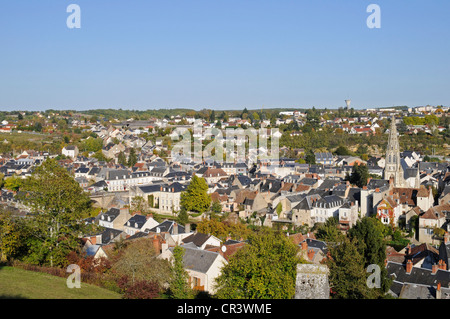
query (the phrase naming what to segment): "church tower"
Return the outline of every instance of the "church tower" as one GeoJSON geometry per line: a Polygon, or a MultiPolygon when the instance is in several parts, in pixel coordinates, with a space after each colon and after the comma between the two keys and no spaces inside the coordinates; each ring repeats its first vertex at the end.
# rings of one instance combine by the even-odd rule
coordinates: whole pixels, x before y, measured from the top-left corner
{"type": "Polygon", "coordinates": [[[404,174],[400,159],[400,150],[395,120],[395,116],[392,116],[388,142],[386,152],[384,174],[384,179],[387,180],[393,179],[393,187],[404,187],[404,174]]]}

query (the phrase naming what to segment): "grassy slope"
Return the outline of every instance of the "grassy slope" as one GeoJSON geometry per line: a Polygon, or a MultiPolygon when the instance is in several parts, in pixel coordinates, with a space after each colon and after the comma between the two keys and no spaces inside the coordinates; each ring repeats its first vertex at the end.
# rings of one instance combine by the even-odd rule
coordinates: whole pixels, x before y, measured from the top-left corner
{"type": "Polygon", "coordinates": [[[0,298],[11,298],[18,299],[22,298],[33,299],[120,299],[121,295],[105,289],[92,285],[81,283],[81,288],[68,288],[66,284],[66,278],[52,276],[48,274],[29,271],[11,267],[0,267],[0,298]]]}

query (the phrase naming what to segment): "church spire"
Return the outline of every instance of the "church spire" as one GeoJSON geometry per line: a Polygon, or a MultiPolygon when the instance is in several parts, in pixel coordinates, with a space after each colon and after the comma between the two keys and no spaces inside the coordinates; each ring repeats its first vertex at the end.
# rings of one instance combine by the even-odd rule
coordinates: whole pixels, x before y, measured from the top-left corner
{"type": "Polygon", "coordinates": [[[392,116],[390,128],[389,133],[389,137],[386,152],[384,175],[384,179],[388,180],[393,179],[394,183],[394,187],[403,187],[404,183],[403,173],[403,169],[400,162],[400,148],[398,139],[398,135],[396,125],[395,116],[392,116]]]}

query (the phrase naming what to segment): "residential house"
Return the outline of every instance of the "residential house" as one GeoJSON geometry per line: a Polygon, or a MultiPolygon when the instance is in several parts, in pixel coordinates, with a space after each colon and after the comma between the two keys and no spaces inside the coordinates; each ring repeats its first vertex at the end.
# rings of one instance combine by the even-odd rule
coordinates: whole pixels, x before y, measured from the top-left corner
{"type": "Polygon", "coordinates": [[[450,296],[450,289],[448,288],[450,283],[450,273],[441,263],[434,265],[431,270],[423,268],[413,267],[413,263],[410,259],[403,263],[388,261],[386,264],[387,274],[392,280],[389,293],[395,297],[406,299],[448,299],[450,296]]]}
{"type": "Polygon", "coordinates": [[[117,144],[111,143],[108,144],[102,148],[102,152],[105,157],[108,158],[116,159],[117,161],[117,157],[120,152],[124,152],[126,148],[122,143],[117,144]]]}
{"type": "Polygon", "coordinates": [[[301,248],[299,255],[301,257],[305,260],[312,263],[316,264],[320,264],[327,258],[328,248],[326,243],[322,241],[318,240],[314,238],[305,238],[299,245],[301,248]]]}
{"type": "Polygon", "coordinates": [[[78,156],[79,152],[79,150],[77,146],[75,145],[70,145],[63,147],[62,151],[62,155],[64,155],[71,158],[75,158],[78,156]]]}
{"type": "Polygon", "coordinates": [[[115,207],[111,208],[106,212],[102,213],[100,213],[98,221],[100,226],[111,228],[115,229],[124,230],[124,225],[125,223],[131,216],[128,208],[113,208],[115,207]]]}
{"type": "Polygon", "coordinates": [[[311,218],[313,208],[315,202],[322,198],[317,193],[313,195],[308,195],[303,198],[292,210],[291,219],[295,226],[306,225],[312,227],[314,223],[311,218]]]}
{"type": "Polygon", "coordinates": [[[211,184],[219,182],[222,179],[227,178],[228,175],[227,174],[223,169],[219,168],[209,168],[204,172],[202,177],[205,179],[208,184],[211,184]]]}
{"type": "Polygon", "coordinates": [[[358,203],[356,203],[348,200],[339,208],[338,213],[339,222],[340,230],[345,231],[347,231],[354,226],[359,218],[358,212],[359,208],[358,207],[358,203]]]}
{"type": "Polygon", "coordinates": [[[181,240],[183,244],[183,245],[189,243],[194,244],[197,248],[201,249],[205,249],[211,247],[211,246],[216,247],[220,247],[222,243],[222,241],[214,236],[209,234],[205,234],[196,232],[181,240]]]}
{"type": "Polygon", "coordinates": [[[315,162],[318,164],[329,165],[333,165],[335,161],[334,156],[329,152],[317,152],[319,153],[315,153],[315,162]]]}
{"type": "Polygon", "coordinates": [[[432,207],[423,214],[419,216],[419,221],[418,240],[423,243],[427,243],[436,244],[440,242],[441,238],[435,234],[435,230],[443,227],[446,221],[446,216],[450,211],[450,204],[445,204],[432,207]]]}
{"type": "Polygon", "coordinates": [[[152,215],[148,215],[146,216],[138,214],[133,214],[131,218],[125,223],[123,227],[126,234],[131,236],[136,234],[138,232],[145,232],[155,227],[160,224],[154,219],[153,219],[152,215]]]}
{"type": "Polygon", "coordinates": [[[381,220],[382,223],[388,225],[397,226],[399,218],[401,214],[401,207],[398,203],[398,197],[394,195],[389,195],[381,200],[376,206],[376,217],[381,220]]]}
{"type": "MultiPolygon", "coordinates": [[[[194,290],[207,292],[213,294],[216,292],[215,287],[215,280],[221,273],[221,269],[228,263],[221,253],[195,248],[188,245],[183,245],[184,250],[183,261],[185,270],[188,272],[190,285],[194,290]]],[[[169,260],[173,260],[173,247],[170,247],[167,251],[163,253],[158,257],[169,260]]]]}
{"type": "Polygon", "coordinates": [[[332,217],[338,217],[339,208],[344,204],[344,199],[336,195],[329,195],[327,196],[321,197],[315,201],[314,201],[313,205],[313,209],[311,211],[311,220],[312,224],[319,223],[317,222],[324,223],[328,219],[332,217]]]}

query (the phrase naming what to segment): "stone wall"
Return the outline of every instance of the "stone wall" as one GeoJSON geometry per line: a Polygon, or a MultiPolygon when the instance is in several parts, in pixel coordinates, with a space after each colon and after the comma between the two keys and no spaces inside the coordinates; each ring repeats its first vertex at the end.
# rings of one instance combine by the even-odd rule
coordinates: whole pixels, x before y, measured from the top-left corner
{"type": "Polygon", "coordinates": [[[327,266],[323,265],[307,264],[297,264],[296,290],[294,299],[329,299],[330,289],[329,287],[328,276],[329,271],[327,266]]]}

